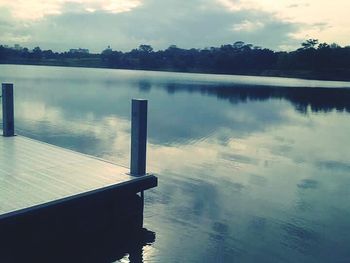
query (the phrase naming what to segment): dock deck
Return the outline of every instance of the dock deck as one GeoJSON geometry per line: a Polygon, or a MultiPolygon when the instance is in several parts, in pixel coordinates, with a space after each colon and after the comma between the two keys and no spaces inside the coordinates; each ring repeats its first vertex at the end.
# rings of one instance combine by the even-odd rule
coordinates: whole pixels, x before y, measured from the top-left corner
{"type": "Polygon", "coordinates": [[[64,262],[71,261],[73,253],[78,257],[77,262],[82,262],[81,256],[86,254],[86,261],[91,262],[91,257],[96,257],[95,248],[109,247],[112,240],[119,239],[117,247],[123,247],[123,240],[129,236],[138,240],[142,237],[141,232],[143,225],[144,196],[143,191],[157,186],[157,178],[153,175],[146,174],[147,116],[147,100],[137,99],[132,99],[131,130],[131,146],[130,169],[98,158],[58,147],[21,136],[16,136],[14,126],[14,114],[13,83],[3,83],[1,96],[2,112],[2,127],[0,139],[0,237],[0,262],[21,262],[30,260],[30,262],[64,262]],[[61,255],[53,261],[52,255],[61,255]]]}
{"type": "Polygon", "coordinates": [[[95,194],[100,191],[109,190],[114,190],[118,191],[127,188],[135,193],[157,186],[157,178],[152,175],[147,175],[136,177],[129,175],[129,169],[94,157],[75,152],[45,143],[37,141],[21,136],[6,137],[0,136],[0,220],[36,209],[41,208],[91,194],[95,194]]]}

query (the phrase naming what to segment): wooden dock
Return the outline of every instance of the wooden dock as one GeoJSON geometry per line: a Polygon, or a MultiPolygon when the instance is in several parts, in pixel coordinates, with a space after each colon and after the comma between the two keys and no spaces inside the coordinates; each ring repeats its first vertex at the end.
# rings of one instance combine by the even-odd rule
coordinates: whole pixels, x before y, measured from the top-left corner
{"type": "Polygon", "coordinates": [[[7,217],[14,216],[20,213],[24,213],[33,209],[39,209],[60,202],[65,202],[70,199],[79,197],[107,190],[121,191],[125,188],[132,188],[134,193],[140,192],[156,186],[157,182],[156,178],[152,175],[147,175],[136,177],[129,174],[129,169],[112,163],[89,156],[20,136],[6,137],[0,136],[0,220],[7,217]]]}
{"type": "Polygon", "coordinates": [[[39,260],[45,249],[52,263],[49,251],[56,254],[58,250],[69,251],[73,244],[95,243],[95,247],[109,235],[128,235],[134,228],[141,229],[143,223],[144,191],[157,186],[157,177],[146,172],[147,100],[132,100],[131,164],[130,169],[102,159],[65,149],[21,136],[15,135],[14,118],[13,84],[2,84],[3,129],[0,138],[0,237],[0,262],[19,262],[23,260],[19,255],[18,251],[25,251],[25,260],[39,260]],[[35,252],[37,247],[42,247],[40,251],[35,252]]]}

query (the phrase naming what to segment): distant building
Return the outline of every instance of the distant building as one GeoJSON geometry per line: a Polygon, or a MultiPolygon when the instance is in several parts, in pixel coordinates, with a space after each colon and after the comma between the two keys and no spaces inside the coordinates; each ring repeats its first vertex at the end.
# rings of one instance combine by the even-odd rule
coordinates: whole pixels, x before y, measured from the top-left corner
{"type": "Polygon", "coordinates": [[[80,48],[76,49],[70,49],[69,52],[72,53],[77,54],[75,53],[84,54],[89,54],[89,50],[87,49],[80,48]]]}
{"type": "Polygon", "coordinates": [[[22,48],[19,44],[15,44],[13,48],[13,49],[18,50],[23,50],[23,46],[22,48]]]}

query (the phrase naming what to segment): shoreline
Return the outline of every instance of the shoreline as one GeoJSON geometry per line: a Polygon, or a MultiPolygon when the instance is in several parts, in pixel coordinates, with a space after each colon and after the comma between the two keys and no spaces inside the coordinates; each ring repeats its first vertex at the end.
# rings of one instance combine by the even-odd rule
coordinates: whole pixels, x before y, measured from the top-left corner
{"type": "Polygon", "coordinates": [[[12,60],[4,61],[0,61],[0,65],[22,65],[45,66],[75,67],[82,68],[93,68],[127,70],[137,70],[150,71],[163,72],[186,73],[209,74],[234,76],[235,75],[245,76],[270,77],[295,78],[309,80],[334,81],[350,81],[350,70],[342,70],[336,69],[332,71],[324,71],[298,70],[276,70],[276,69],[257,71],[245,71],[229,73],[225,72],[208,72],[196,70],[184,71],[169,69],[134,68],[122,67],[117,68],[113,67],[108,67],[108,65],[104,65],[103,61],[94,59],[93,63],[86,63],[86,60],[56,60],[34,61],[16,61],[12,60]]]}

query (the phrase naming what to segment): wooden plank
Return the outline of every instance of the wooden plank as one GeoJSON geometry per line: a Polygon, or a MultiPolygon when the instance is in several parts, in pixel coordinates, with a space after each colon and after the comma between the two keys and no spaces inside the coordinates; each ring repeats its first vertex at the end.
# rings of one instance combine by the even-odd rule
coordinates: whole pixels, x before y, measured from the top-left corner
{"type": "Polygon", "coordinates": [[[131,191],[135,193],[153,187],[157,186],[157,178],[151,175],[147,175],[139,177],[133,177],[128,174],[129,169],[101,159],[75,152],[20,136],[8,137],[0,137],[0,219],[19,213],[23,213],[31,209],[36,209],[46,206],[91,194],[101,191],[131,191]]]}

